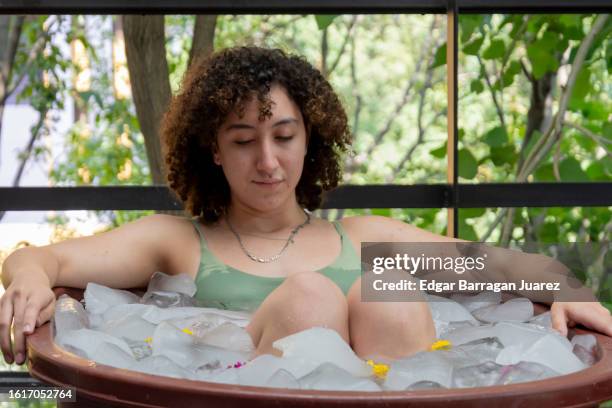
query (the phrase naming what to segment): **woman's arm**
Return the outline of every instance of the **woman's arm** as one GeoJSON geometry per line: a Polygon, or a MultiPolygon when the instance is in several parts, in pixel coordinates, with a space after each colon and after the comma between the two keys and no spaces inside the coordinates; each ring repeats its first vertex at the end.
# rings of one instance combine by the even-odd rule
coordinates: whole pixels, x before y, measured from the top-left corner
{"type": "Polygon", "coordinates": [[[116,288],[144,287],[153,273],[158,270],[171,274],[190,271],[189,258],[185,251],[197,250],[193,227],[187,220],[165,215],[151,215],[104,233],[70,240],[42,247],[29,247],[17,250],[6,259],[2,266],[2,282],[7,290],[0,301],[0,347],[7,361],[12,360],[10,340],[10,327],[14,325],[14,354],[22,356],[16,362],[22,362],[25,348],[24,334],[31,333],[35,327],[50,319],[53,313],[55,300],[51,288],[58,286],[85,288],[89,281],[116,288]]]}
{"type": "MultiPolygon", "coordinates": [[[[471,272],[466,272],[459,276],[453,272],[447,273],[435,273],[436,280],[455,281],[459,278],[469,281],[516,282],[523,280],[533,282],[559,282],[562,290],[555,295],[550,293],[519,290],[514,292],[535,301],[551,304],[551,315],[554,328],[563,334],[567,334],[567,326],[579,323],[612,336],[612,318],[609,311],[599,303],[588,288],[577,288],[579,281],[572,277],[570,271],[561,263],[549,257],[539,254],[532,254],[476,243],[478,252],[485,248],[489,256],[487,260],[486,276],[471,272]],[[581,300],[571,302],[567,300],[581,300]]],[[[360,242],[467,243],[466,241],[439,235],[430,232],[391,218],[378,216],[362,216],[343,219],[343,224],[352,237],[356,237],[356,244],[360,242]]],[[[457,245],[440,245],[441,250],[446,252],[439,255],[454,257],[463,255],[457,245]]],[[[389,247],[390,254],[402,252],[400,245],[395,248],[389,247]]]]}

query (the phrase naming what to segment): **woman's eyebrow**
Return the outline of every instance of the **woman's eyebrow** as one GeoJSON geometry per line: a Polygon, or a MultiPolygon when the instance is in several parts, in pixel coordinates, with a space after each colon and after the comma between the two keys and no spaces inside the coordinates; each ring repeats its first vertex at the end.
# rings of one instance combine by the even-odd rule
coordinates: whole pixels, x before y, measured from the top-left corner
{"type": "MultiPolygon", "coordinates": [[[[226,131],[237,129],[255,129],[255,127],[251,125],[243,123],[235,123],[230,125],[225,128],[226,131]]],[[[272,127],[276,127],[292,123],[298,123],[297,119],[292,117],[288,117],[280,120],[276,122],[272,125],[272,127]]]]}

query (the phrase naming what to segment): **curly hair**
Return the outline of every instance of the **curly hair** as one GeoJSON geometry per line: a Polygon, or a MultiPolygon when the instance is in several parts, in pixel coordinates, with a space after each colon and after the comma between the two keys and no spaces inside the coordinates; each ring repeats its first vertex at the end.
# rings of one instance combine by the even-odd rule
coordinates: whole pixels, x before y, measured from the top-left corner
{"type": "Polygon", "coordinates": [[[259,119],[263,120],[271,116],[270,88],[274,85],[281,85],[300,109],[310,136],[302,174],[296,189],[297,202],[309,211],[320,207],[323,193],[337,186],[341,176],[341,154],[346,151],[351,142],[346,113],[336,93],[323,75],[302,57],[289,55],[278,49],[269,49],[250,46],[225,49],[193,63],[184,76],[179,93],[173,97],[162,122],[161,133],[164,148],[167,178],[170,187],[183,202],[186,209],[191,215],[202,217],[205,223],[214,223],[226,212],[230,202],[230,188],[221,168],[213,162],[213,153],[216,147],[218,130],[230,112],[235,112],[240,116],[244,115],[245,106],[252,97],[256,96],[260,104],[259,119]]]}

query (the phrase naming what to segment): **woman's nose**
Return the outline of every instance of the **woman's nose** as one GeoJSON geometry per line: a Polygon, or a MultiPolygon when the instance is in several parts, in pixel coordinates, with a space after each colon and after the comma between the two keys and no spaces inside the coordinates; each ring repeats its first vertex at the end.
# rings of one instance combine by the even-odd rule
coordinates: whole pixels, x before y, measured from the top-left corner
{"type": "Polygon", "coordinates": [[[274,146],[268,141],[264,140],[259,144],[258,149],[257,165],[256,166],[257,170],[267,173],[270,173],[278,167],[278,162],[274,148],[274,146]]]}

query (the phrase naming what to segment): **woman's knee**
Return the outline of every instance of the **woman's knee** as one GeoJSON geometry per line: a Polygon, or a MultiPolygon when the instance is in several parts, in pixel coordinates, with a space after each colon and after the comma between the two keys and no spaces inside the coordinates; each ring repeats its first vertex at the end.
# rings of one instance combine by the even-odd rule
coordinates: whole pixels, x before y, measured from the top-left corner
{"type": "Polygon", "coordinates": [[[288,330],[297,331],[316,326],[330,327],[339,331],[346,331],[346,333],[340,333],[343,337],[348,336],[348,307],[344,295],[338,286],[328,278],[318,273],[312,272],[305,272],[291,275],[262,303],[262,311],[267,314],[267,318],[279,325],[287,326],[288,330]]]}

